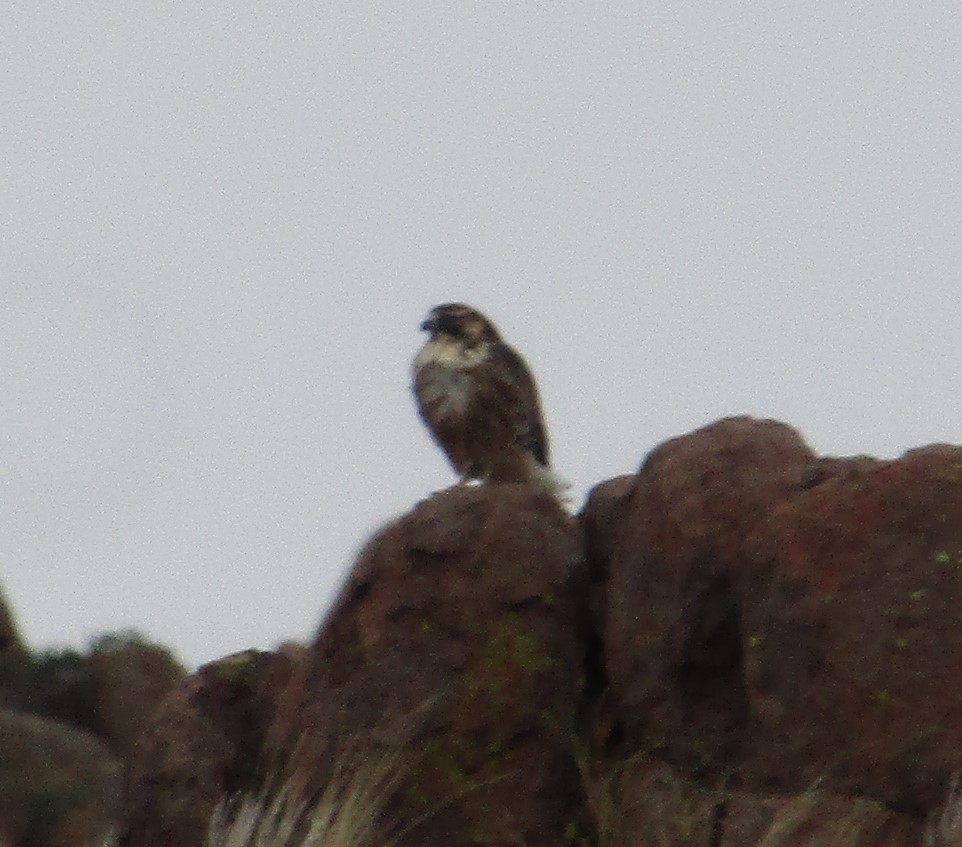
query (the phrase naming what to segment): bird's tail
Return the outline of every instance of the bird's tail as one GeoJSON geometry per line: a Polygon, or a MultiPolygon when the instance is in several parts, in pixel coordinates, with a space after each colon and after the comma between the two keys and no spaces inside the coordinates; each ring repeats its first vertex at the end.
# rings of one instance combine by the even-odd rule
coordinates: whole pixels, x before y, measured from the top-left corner
{"type": "Polygon", "coordinates": [[[569,507],[571,503],[571,483],[556,474],[549,466],[536,463],[533,475],[535,482],[546,491],[556,498],[563,507],[569,507]]]}

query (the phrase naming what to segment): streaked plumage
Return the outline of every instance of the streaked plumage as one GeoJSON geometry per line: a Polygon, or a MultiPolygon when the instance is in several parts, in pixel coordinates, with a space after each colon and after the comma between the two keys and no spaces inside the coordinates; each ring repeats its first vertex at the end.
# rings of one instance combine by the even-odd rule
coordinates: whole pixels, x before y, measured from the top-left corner
{"type": "Polygon", "coordinates": [[[495,326],[479,312],[463,304],[444,304],[433,309],[420,327],[431,335],[414,361],[414,391],[419,411],[433,437],[464,481],[473,479],[503,482],[545,482],[552,477],[549,470],[549,450],[536,386],[528,368],[519,354],[504,342],[495,326]]]}

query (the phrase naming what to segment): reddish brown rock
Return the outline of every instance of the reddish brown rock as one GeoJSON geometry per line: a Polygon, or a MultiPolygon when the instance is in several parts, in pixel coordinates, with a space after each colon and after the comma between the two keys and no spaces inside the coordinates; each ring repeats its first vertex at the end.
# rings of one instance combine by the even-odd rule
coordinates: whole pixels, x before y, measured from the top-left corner
{"type": "Polygon", "coordinates": [[[256,791],[264,781],[269,764],[264,755],[264,738],[273,716],[275,692],[286,684],[298,657],[295,650],[271,654],[249,651],[209,664],[175,687],[153,714],[136,741],[125,772],[126,808],[119,843],[132,847],[186,847],[203,843],[212,812],[220,801],[239,792],[256,791]]]}
{"type": "Polygon", "coordinates": [[[608,577],[608,565],[618,538],[618,530],[624,522],[638,479],[637,475],[623,475],[598,484],[594,487],[579,519],[584,529],[584,538],[586,557],[589,567],[596,568],[591,574],[592,583],[604,586],[608,577]]]}
{"type": "MultiPolygon", "coordinates": [[[[128,773],[127,847],[178,847],[200,843],[212,810],[225,793],[286,787],[305,799],[344,784],[337,806],[347,807],[354,776],[377,775],[361,806],[384,844],[393,836],[401,846],[636,844],[647,838],[666,845],[920,845],[925,814],[941,806],[952,771],[962,768],[962,595],[962,451],[944,446],[915,451],[897,462],[816,458],[792,429],[773,421],[728,419],[658,447],[637,474],[597,486],[577,523],[543,493],[519,485],[462,486],[437,495],[379,532],[364,549],[341,596],[310,647],[275,655],[254,654],[206,668],[174,690],[135,745],[128,773]]],[[[956,810],[941,821],[953,829],[956,810]]]]}
{"type": "Polygon", "coordinates": [[[70,844],[82,845],[98,843],[115,823],[120,811],[120,764],[100,742],[88,734],[50,720],[2,709],[0,713],[0,824],[5,844],[47,847],[70,844]]]}
{"type": "Polygon", "coordinates": [[[593,492],[583,517],[593,572],[607,575],[606,603],[598,625],[603,635],[604,665],[616,714],[630,746],[663,749],[668,759],[692,768],[726,767],[746,725],[749,710],[742,677],[741,602],[736,581],[744,560],[744,541],[777,505],[796,494],[816,460],[795,431],[777,422],[737,418],[725,420],[660,446],[648,458],[632,486],[619,482],[619,497],[628,498],[614,509],[598,509],[597,500],[610,495],[607,486],[593,492]]]}
{"type": "Polygon", "coordinates": [[[581,686],[584,585],[577,525],[544,493],[522,484],[461,487],[435,496],[379,533],[365,548],[345,589],[307,655],[278,669],[278,657],[250,655],[206,668],[173,691],[138,740],[127,772],[128,812],[122,842],[129,847],[176,847],[199,844],[213,810],[224,794],[284,786],[304,798],[313,798],[328,784],[358,781],[388,762],[372,816],[403,845],[555,845],[577,830],[581,805],[572,739],[581,686]]]}
{"type": "Polygon", "coordinates": [[[95,644],[86,662],[95,709],[91,729],[121,757],[129,755],[138,736],[150,716],[164,697],[185,675],[184,670],[167,650],[129,635],[103,637],[95,644]]]}
{"type": "Polygon", "coordinates": [[[608,703],[594,715],[609,743],[627,752],[647,750],[693,776],[714,780],[723,776],[742,789],[794,796],[817,782],[828,792],[884,802],[919,819],[939,804],[951,772],[962,767],[962,616],[962,450],[941,445],[911,452],[899,461],[816,459],[791,429],[773,422],[734,419],[720,422],[655,449],[634,481],[619,480],[597,488],[582,517],[592,575],[604,586],[596,620],[602,635],[600,699],[608,703]]]}
{"type": "Polygon", "coordinates": [[[345,751],[359,744],[403,745],[400,780],[384,825],[409,845],[556,845],[577,829],[581,800],[571,744],[584,664],[578,626],[584,591],[577,527],[551,497],[524,485],[489,485],[453,489],[435,496],[383,530],[365,547],[340,601],[313,646],[302,695],[289,696],[277,747],[290,750],[296,738],[302,772],[329,775],[345,751]]]}
{"type": "Polygon", "coordinates": [[[962,449],[937,446],[913,451],[897,462],[858,462],[785,503],[758,527],[746,550],[755,573],[742,606],[747,691],[757,729],[745,768],[759,783],[780,790],[822,777],[833,790],[873,797],[920,814],[940,802],[950,773],[962,766],[962,454],[962,449]]]}

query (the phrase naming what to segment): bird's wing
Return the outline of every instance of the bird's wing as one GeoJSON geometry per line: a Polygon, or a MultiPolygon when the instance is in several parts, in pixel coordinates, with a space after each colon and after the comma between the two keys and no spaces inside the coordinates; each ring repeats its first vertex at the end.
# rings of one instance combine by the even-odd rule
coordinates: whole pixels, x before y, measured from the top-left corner
{"type": "Polygon", "coordinates": [[[501,397],[505,414],[510,416],[508,426],[518,444],[531,452],[540,465],[548,466],[549,460],[549,448],[537,390],[534,380],[525,362],[517,352],[502,342],[493,346],[490,371],[498,380],[496,391],[501,397]]]}

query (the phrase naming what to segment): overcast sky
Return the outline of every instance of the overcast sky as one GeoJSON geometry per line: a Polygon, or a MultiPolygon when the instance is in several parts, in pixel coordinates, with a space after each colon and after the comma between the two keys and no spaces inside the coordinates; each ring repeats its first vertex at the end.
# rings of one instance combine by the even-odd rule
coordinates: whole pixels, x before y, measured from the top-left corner
{"type": "Polygon", "coordinates": [[[106,3],[13,0],[0,34],[0,557],[3,587],[31,647],[84,646],[97,632],[132,627],[173,648],[187,664],[311,635],[361,544],[382,524],[455,479],[414,413],[409,370],[424,313],[437,302],[463,299],[488,313],[527,358],[540,383],[557,472],[572,481],[579,502],[595,482],[634,470],[656,444],[727,414],[747,413],[791,422],[821,453],[893,456],[922,443],[962,440],[962,3],[944,2],[486,2],[106,3]]]}

